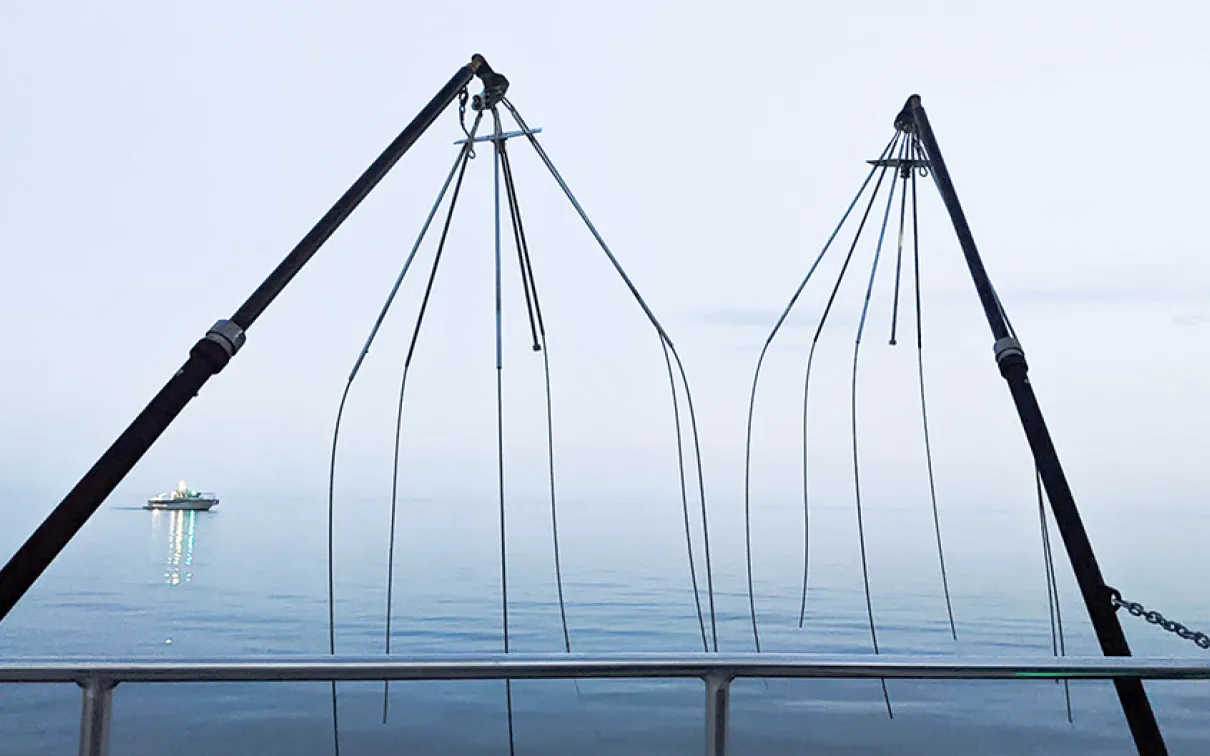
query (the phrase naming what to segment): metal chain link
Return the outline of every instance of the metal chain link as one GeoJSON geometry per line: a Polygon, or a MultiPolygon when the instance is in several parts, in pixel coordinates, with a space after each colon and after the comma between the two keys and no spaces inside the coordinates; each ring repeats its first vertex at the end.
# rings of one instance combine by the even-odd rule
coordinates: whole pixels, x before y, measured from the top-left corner
{"type": "MultiPolygon", "coordinates": [[[[473,139],[466,125],[465,117],[466,113],[466,107],[469,97],[469,93],[467,88],[463,87],[458,97],[459,118],[461,127],[468,140],[473,139]]],[[[468,151],[468,159],[475,159],[476,155],[472,141],[468,151]]]]}
{"type": "Polygon", "coordinates": [[[1190,640],[1203,649],[1210,649],[1210,637],[1205,633],[1192,630],[1180,623],[1166,618],[1158,611],[1148,610],[1142,605],[1136,602],[1124,600],[1116,589],[1111,589],[1111,601],[1115,609],[1124,608],[1133,616],[1144,618],[1150,624],[1157,625],[1183,639],[1190,640]]]}

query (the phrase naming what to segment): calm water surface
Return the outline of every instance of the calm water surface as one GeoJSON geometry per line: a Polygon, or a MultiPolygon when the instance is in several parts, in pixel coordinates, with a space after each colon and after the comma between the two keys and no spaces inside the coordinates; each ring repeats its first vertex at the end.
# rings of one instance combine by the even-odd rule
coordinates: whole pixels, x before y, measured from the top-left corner
{"type": "MultiPolygon", "coordinates": [[[[327,653],[326,529],[322,499],[253,500],[230,496],[212,513],[147,512],[135,496],[110,500],[0,629],[0,657],[117,656],[169,659],[327,653]]],[[[1128,754],[1132,746],[1109,684],[1072,684],[1074,724],[1067,723],[1061,687],[1052,682],[890,682],[896,718],[888,721],[876,681],[742,681],[733,689],[733,747],[736,753],[1128,754]]],[[[1051,652],[1036,514],[1026,502],[1017,510],[943,511],[959,641],[951,640],[938,578],[929,513],[918,506],[870,510],[867,537],[880,644],[887,653],[1024,656],[1051,652]]],[[[700,651],[678,502],[568,501],[561,526],[567,613],[575,651],[700,651]]],[[[407,501],[401,511],[393,653],[462,653],[500,650],[498,525],[493,500],[407,501]]],[[[122,685],[115,695],[113,754],[323,754],[331,751],[327,684],[122,685]]],[[[811,593],[805,629],[797,629],[802,514],[790,500],[758,507],[756,579],[763,648],[767,651],[870,653],[852,509],[823,505],[813,517],[811,593]]],[[[523,681],[513,686],[519,754],[699,753],[702,746],[702,688],[699,682],[523,681]]],[[[381,724],[381,683],[340,686],[344,753],[508,753],[501,682],[393,684],[390,722],[381,724]]],[[[1203,574],[1210,560],[1191,538],[1172,538],[1206,523],[1190,512],[1098,512],[1087,515],[1106,572],[1127,592],[1194,626],[1210,626],[1210,601],[1180,574],[1203,574]],[[1161,546],[1169,556],[1158,561],[1148,554],[1161,546]]],[[[382,502],[345,501],[338,522],[338,652],[361,655],[382,654],[387,511],[382,502]]],[[[562,651],[546,503],[520,499],[509,510],[510,621],[515,652],[562,651]]],[[[75,753],[80,693],[72,686],[0,686],[0,752],[11,755],[75,753]]],[[[724,651],[751,651],[739,502],[719,500],[712,512],[720,644],[724,651]]],[[[1173,753],[1210,753],[1210,685],[1154,682],[1148,686],[1173,753]]],[[[11,496],[0,536],[0,554],[11,554],[56,496],[11,496]]],[[[1126,617],[1131,643],[1138,654],[1195,656],[1203,651],[1126,617]]],[[[1060,564],[1070,653],[1096,651],[1065,563],[1060,564]]]]}

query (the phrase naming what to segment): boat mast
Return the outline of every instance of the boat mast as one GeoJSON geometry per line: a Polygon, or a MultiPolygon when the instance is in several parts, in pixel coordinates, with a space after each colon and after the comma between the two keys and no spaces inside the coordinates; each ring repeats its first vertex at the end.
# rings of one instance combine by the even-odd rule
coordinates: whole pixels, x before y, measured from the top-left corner
{"type": "Polygon", "coordinates": [[[220,320],[191,348],[190,357],[29,538],[0,571],[0,622],[22,597],[116,487],[213,375],[221,371],[244,343],[247,330],[398,161],[477,74],[488,90],[503,80],[478,53],[454,75],[327,212],[229,319],[220,320]]]}
{"type": "MultiPolygon", "coordinates": [[[[1105,582],[1028,376],[1028,369],[1023,350],[1010,325],[985,269],[919,96],[913,94],[895,119],[897,130],[916,133],[922,142],[933,177],[949,214],[994,338],[995,359],[1011,393],[1085,604],[1102,651],[1107,656],[1129,657],[1131,653],[1112,600],[1113,591],[1105,582]]],[[[1139,755],[1151,756],[1168,753],[1141,680],[1136,679],[1115,679],[1114,684],[1139,755]]]]}

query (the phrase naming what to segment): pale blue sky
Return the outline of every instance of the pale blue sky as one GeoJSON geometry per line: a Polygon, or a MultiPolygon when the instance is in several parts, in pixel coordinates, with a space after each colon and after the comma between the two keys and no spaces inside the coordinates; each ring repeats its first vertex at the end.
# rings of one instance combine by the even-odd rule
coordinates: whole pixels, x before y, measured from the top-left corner
{"type": "MultiPolygon", "coordinates": [[[[921,93],[988,266],[1027,349],[1038,393],[1081,502],[1197,502],[1204,490],[1210,400],[1203,391],[1210,304],[1204,223],[1208,159],[1203,144],[1210,13],[1202,3],[695,3],[514,4],[498,14],[465,3],[10,3],[0,7],[0,320],[5,338],[0,385],[0,489],[64,493],[184,359],[195,338],[235,308],[444,81],[476,51],[512,80],[512,96],[637,284],[683,351],[700,414],[709,489],[722,513],[738,508],[747,386],[760,342],[881,147],[906,96],[921,93]]],[[[227,493],[323,495],[330,429],[343,380],[447,169],[460,133],[454,111],[447,112],[251,331],[245,351],[200,394],[118,493],[141,498],[182,478],[227,493]]],[[[676,489],[666,378],[657,344],[597,249],[527,147],[517,142],[514,159],[551,336],[562,483],[572,495],[664,495],[676,489]]],[[[406,468],[417,492],[491,490],[494,468],[489,152],[474,163],[412,379],[406,468]]],[[[1029,494],[1028,458],[960,255],[931,185],[924,185],[925,299],[938,473],[950,507],[1029,494]]],[[[862,385],[871,497],[923,496],[910,345],[889,351],[882,336],[870,338],[862,385]]],[[[825,290],[819,279],[772,353],[757,417],[757,487],[768,500],[797,500],[801,380],[812,319],[825,290]]],[[[413,275],[351,401],[342,462],[348,491],[376,496],[387,485],[397,372],[422,276],[413,275]]],[[[542,491],[541,359],[529,352],[514,267],[506,267],[510,457],[516,490],[542,491]]],[[[820,357],[820,429],[835,439],[819,447],[822,489],[848,496],[847,368],[866,261],[862,258],[820,357]]],[[[871,321],[877,334],[886,329],[889,276],[881,278],[871,321]]]]}

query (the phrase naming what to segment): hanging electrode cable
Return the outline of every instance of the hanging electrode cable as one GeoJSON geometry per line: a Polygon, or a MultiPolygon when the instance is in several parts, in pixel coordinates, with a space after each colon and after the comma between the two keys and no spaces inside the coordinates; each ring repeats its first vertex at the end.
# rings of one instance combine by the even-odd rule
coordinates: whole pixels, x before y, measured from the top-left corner
{"type": "MultiPolygon", "coordinates": [[[[996,366],[1008,390],[1040,475],[1084,604],[1102,654],[1112,657],[1129,657],[1132,653],[1120,620],[1116,614],[1112,588],[1106,583],[1031,381],[1025,351],[1014,336],[975,241],[974,236],[919,95],[912,94],[894,119],[896,128],[917,135],[928,159],[928,168],[951,223],[992,337],[996,366]]],[[[1136,678],[1117,678],[1112,682],[1138,753],[1158,756],[1168,751],[1143,682],[1136,678]]]]}
{"type": "MultiPolygon", "coordinates": [[[[909,177],[913,175],[914,149],[909,149],[906,164],[901,160],[898,168],[901,180],[899,230],[897,241],[896,259],[894,281],[894,290],[892,302],[892,318],[889,345],[893,346],[897,345],[897,330],[899,309],[901,276],[904,244],[904,236],[909,177]]],[[[910,145],[911,141],[910,135],[908,139],[910,145]]]]}
{"type": "MultiPolygon", "coordinates": [[[[808,283],[855,207],[877,170],[876,165],[870,171],[795,291],[763,344],[754,372],[750,396],[745,443],[745,486],[744,501],[745,523],[745,545],[749,606],[756,651],[760,650],[759,633],[753,586],[751,522],[751,456],[753,421],[756,394],[763,363],[770,346],[791,312],[808,283]]],[[[805,594],[807,555],[809,543],[809,517],[804,511],[804,585],[802,606],[800,610],[800,628],[805,614],[805,594]]],[[[894,137],[886,146],[880,158],[884,157],[894,141],[894,137]]]]}
{"type": "MultiPolygon", "coordinates": [[[[392,468],[391,501],[388,534],[388,564],[387,568],[384,653],[389,656],[391,652],[391,638],[394,564],[399,483],[399,463],[401,454],[403,409],[409,373],[420,333],[446,243],[471,152],[469,146],[474,143],[469,140],[459,154],[458,173],[426,286],[420,305],[402,370],[395,422],[392,468]]],[[[387,722],[389,706],[389,681],[384,681],[383,700],[383,723],[387,722]]],[[[478,114],[470,133],[477,131],[482,115],[478,114]]]]}
{"type": "MultiPolygon", "coordinates": [[[[329,470],[327,511],[328,541],[327,547],[329,649],[330,655],[335,655],[334,534],[334,489],[337,447],[343,412],[353,383],[403,282],[452,182],[465,162],[465,151],[457,156],[421,229],[391,289],[364,345],[357,358],[344,387],[335,420],[329,470]]],[[[339,732],[336,685],[332,681],[331,689],[334,753],[339,756],[339,732]]],[[[474,129],[478,129],[479,119],[475,120],[474,129]]]]}
{"type": "MultiPolygon", "coordinates": [[[[666,345],[677,367],[685,393],[686,403],[689,416],[699,483],[700,512],[702,525],[708,600],[710,612],[712,647],[717,652],[717,623],[715,611],[709,531],[704,486],[704,474],[701,459],[700,442],[692,397],[679,354],[666,332],[579,203],[545,151],[514,105],[506,97],[500,100],[510,112],[534,149],[578,214],[655,329],[662,343],[666,345]]],[[[692,552],[692,544],[688,546],[692,552]]]]}
{"type": "MultiPolygon", "coordinates": [[[[351,375],[343,390],[336,418],[332,442],[332,451],[329,472],[328,499],[328,541],[327,545],[329,654],[335,656],[334,572],[334,488],[336,451],[343,411],[352,385],[353,375],[351,375]]],[[[333,726],[333,746],[335,756],[340,756],[338,705],[336,682],[332,680],[330,689],[331,705],[331,714],[333,726]]]]}
{"type": "Polygon", "coordinates": [[[695,606],[699,623],[703,652],[709,652],[704,617],[700,597],[692,541],[682,436],[680,431],[681,421],[675,379],[666,343],[661,338],[661,344],[669,377],[676,432],[678,467],[686,542],[689,546],[688,553],[688,561],[695,606]]]}
{"type": "MultiPolygon", "coordinates": [[[[821,315],[809,349],[804,379],[803,392],[802,432],[803,444],[803,505],[805,522],[809,509],[809,468],[808,464],[809,416],[809,386],[816,349],[833,306],[838,292],[846,274],[887,172],[887,166],[883,164],[878,172],[878,177],[831,292],[821,315]]],[[[805,605],[806,583],[804,579],[800,608],[800,616],[799,627],[803,626],[805,619],[805,605]]],[[[897,132],[883,153],[883,156],[893,154],[900,136],[897,132]]],[[[806,575],[806,554],[804,550],[804,578],[806,575]]],[[[880,158],[878,163],[886,162],[880,158]]]]}
{"type": "MultiPolygon", "coordinates": [[[[684,391],[694,449],[694,459],[697,476],[703,534],[704,558],[707,581],[707,592],[711,622],[711,650],[718,652],[718,639],[713,586],[709,531],[705,496],[704,475],[699,433],[696,420],[696,415],[686,373],[680,357],[667,334],[660,331],[662,345],[667,351],[665,358],[669,352],[675,361],[684,391]]],[[[679,413],[674,412],[674,420],[677,425],[678,449],[681,443],[681,438],[679,413]]],[[[673,396],[674,410],[676,405],[675,392],[673,396]]],[[[678,450],[678,460],[683,458],[678,450]]],[[[690,544],[689,551],[692,557],[692,548],[690,544]]]]}
{"type": "MultiPolygon", "coordinates": [[[[494,124],[494,247],[496,378],[499,514],[503,651],[506,655],[510,652],[505,495],[503,393],[502,317],[500,192],[501,178],[501,149],[504,139],[498,109],[493,104],[491,108],[494,124]]],[[[515,755],[515,743],[511,680],[506,678],[506,708],[508,725],[509,755],[515,755]]]]}
{"type": "Polygon", "coordinates": [[[517,247],[522,285],[525,294],[531,329],[534,338],[533,349],[542,353],[544,373],[550,503],[554,566],[562,632],[566,652],[571,653],[571,646],[564,595],[560,550],[553,439],[553,407],[549,352],[539,299],[512,171],[505,140],[500,140],[498,148],[515,242],[517,247]]]}
{"type": "Polygon", "coordinates": [[[917,140],[913,134],[912,139],[913,164],[910,168],[911,173],[913,256],[918,378],[924,446],[931,506],[940,572],[948,619],[952,638],[957,641],[956,629],[940,528],[927,409],[923,359],[922,316],[917,193],[916,174],[916,164],[923,162],[923,156],[917,140]]]}
{"type": "Polygon", "coordinates": [[[531,334],[533,351],[538,352],[542,350],[539,340],[539,331],[536,313],[536,293],[533,289],[531,277],[532,271],[528,263],[528,251],[519,217],[519,210],[510,162],[507,151],[507,140],[502,138],[499,142],[497,149],[499,154],[511,226],[518,257],[518,263],[522,287],[531,334]]]}
{"type": "MultiPolygon", "coordinates": [[[[895,193],[896,183],[893,179],[888,193],[886,207],[872,263],[871,270],[854,342],[851,389],[851,413],[854,489],[863,583],[869,626],[874,654],[880,653],[872,605],[860,482],[857,401],[858,371],[860,346],[879,263],[882,247],[895,193]]],[[[885,679],[880,680],[888,715],[893,718],[893,712],[885,679]]],[[[907,139],[900,145],[899,158],[900,163],[906,154],[907,139]]]]}
{"type": "MultiPolygon", "coordinates": [[[[1045,509],[1044,493],[1040,474],[1035,467],[1035,477],[1043,556],[1045,572],[1052,645],[1052,653],[1057,657],[1066,656],[1065,641],[1057,582],[1057,578],[1045,509]]],[[[1055,683],[1061,682],[1063,686],[1067,721],[1074,724],[1071,702],[1069,681],[1064,679],[1055,683]]]]}

